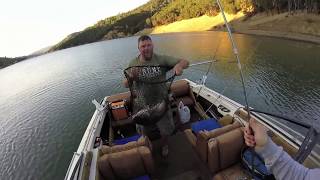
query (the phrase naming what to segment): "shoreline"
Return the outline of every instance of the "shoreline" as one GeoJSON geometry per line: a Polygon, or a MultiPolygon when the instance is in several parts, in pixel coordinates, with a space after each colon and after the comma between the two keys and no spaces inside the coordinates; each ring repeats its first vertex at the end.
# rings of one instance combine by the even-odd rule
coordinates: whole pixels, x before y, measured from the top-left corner
{"type": "MultiPolygon", "coordinates": [[[[276,38],[282,39],[293,40],[303,42],[316,44],[320,45],[320,37],[313,35],[301,34],[297,33],[285,32],[274,31],[258,30],[239,30],[235,29],[234,28],[233,33],[250,35],[261,36],[276,38]]],[[[213,31],[222,32],[220,31],[226,32],[225,30],[211,30],[209,31],[213,31]]]]}
{"type": "MultiPolygon", "coordinates": [[[[270,37],[284,39],[286,39],[316,44],[320,44],[320,15],[310,14],[300,12],[291,15],[286,12],[284,13],[271,15],[264,13],[257,14],[251,17],[246,17],[241,13],[234,15],[227,15],[227,18],[230,24],[232,31],[236,33],[270,37]]],[[[170,24],[142,30],[134,35],[151,34],[173,33],[182,32],[194,32],[217,31],[222,31],[227,32],[220,14],[216,16],[210,17],[205,15],[200,17],[174,22],[170,24]]]]}
{"type": "Polygon", "coordinates": [[[299,12],[292,14],[286,13],[276,14],[270,15],[266,13],[262,13],[246,18],[241,18],[234,21],[230,23],[234,31],[241,34],[247,34],[264,36],[271,37],[294,40],[299,41],[312,43],[316,44],[320,44],[320,15],[304,13],[305,12],[299,12]]]}

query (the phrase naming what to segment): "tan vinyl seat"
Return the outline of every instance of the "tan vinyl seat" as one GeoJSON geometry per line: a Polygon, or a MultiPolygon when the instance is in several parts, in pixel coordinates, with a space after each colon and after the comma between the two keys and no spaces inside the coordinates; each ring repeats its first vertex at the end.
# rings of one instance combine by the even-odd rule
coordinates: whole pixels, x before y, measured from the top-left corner
{"type": "Polygon", "coordinates": [[[241,151],[244,146],[243,132],[240,128],[236,128],[215,138],[210,139],[208,142],[208,164],[209,168],[212,173],[215,173],[221,170],[229,167],[234,164],[238,162],[240,162],[241,152],[241,151]]]}
{"type": "Polygon", "coordinates": [[[185,105],[189,106],[193,106],[194,105],[196,101],[192,91],[190,88],[189,82],[185,80],[178,80],[173,83],[170,88],[172,94],[175,98],[176,99],[174,103],[178,106],[178,105],[181,100],[184,104],[185,105]]]}
{"type": "Polygon", "coordinates": [[[241,157],[241,151],[244,147],[243,131],[239,127],[222,135],[212,139],[208,143],[208,162],[210,171],[215,174],[213,178],[215,180],[229,180],[246,179],[250,179],[250,176],[246,172],[240,165],[241,157]]]}
{"type": "MultiPolygon", "coordinates": [[[[185,80],[179,80],[174,82],[173,82],[171,87],[170,88],[171,92],[175,98],[175,100],[173,103],[174,106],[178,106],[179,102],[182,101],[185,105],[190,106],[188,107],[194,106],[196,101],[192,91],[190,88],[189,82],[185,80]]],[[[115,95],[109,96],[107,99],[108,102],[115,102],[124,100],[125,101],[129,111],[133,110],[132,109],[131,105],[131,97],[130,92],[123,92],[125,93],[120,93],[115,95]]],[[[125,125],[132,124],[133,120],[129,117],[129,118],[117,121],[111,121],[112,127],[124,126],[125,125]]]]}
{"type": "Polygon", "coordinates": [[[113,95],[108,97],[107,100],[109,102],[114,102],[122,100],[127,100],[125,101],[130,102],[130,98],[131,96],[129,91],[127,92],[121,93],[113,95]]]}
{"type": "Polygon", "coordinates": [[[231,117],[226,117],[227,121],[226,125],[220,128],[209,131],[201,131],[195,136],[191,129],[186,130],[185,133],[191,144],[193,145],[201,160],[206,163],[207,167],[214,176],[213,179],[222,180],[236,180],[242,177],[244,178],[248,178],[250,177],[242,168],[240,164],[241,151],[244,146],[243,132],[241,129],[241,124],[237,121],[229,125],[231,117]]]}
{"type": "Polygon", "coordinates": [[[106,146],[101,147],[99,151],[98,166],[98,171],[102,179],[114,180],[119,179],[126,179],[133,178],[149,174],[149,175],[153,173],[155,168],[154,161],[152,155],[152,149],[150,141],[147,137],[142,137],[137,140],[139,141],[130,142],[124,145],[106,146]]]}
{"type": "Polygon", "coordinates": [[[199,156],[200,156],[201,160],[207,164],[208,164],[208,143],[210,139],[215,138],[228,132],[238,128],[242,126],[241,125],[239,122],[235,122],[235,123],[227,125],[223,127],[209,131],[201,131],[196,135],[191,131],[193,130],[189,129],[185,130],[185,133],[189,141],[194,147],[199,156]]]}
{"type": "Polygon", "coordinates": [[[238,163],[234,165],[233,165],[230,167],[221,171],[214,176],[213,179],[214,180],[232,180],[247,179],[251,179],[251,178],[241,166],[241,165],[242,164],[238,163]]]}

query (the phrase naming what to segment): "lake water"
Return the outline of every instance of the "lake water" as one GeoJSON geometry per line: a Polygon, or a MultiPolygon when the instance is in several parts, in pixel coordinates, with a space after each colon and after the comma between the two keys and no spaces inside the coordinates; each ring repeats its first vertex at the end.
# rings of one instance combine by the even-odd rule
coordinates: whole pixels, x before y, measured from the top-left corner
{"type": "MultiPolygon", "coordinates": [[[[0,70],[0,179],[39,179],[44,180],[63,179],[73,154],[77,148],[84,132],[94,111],[94,105],[90,103],[93,98],[100,100],[104,96],[126,91],[121,84],[124,69],[132,58],[138,54],[137,43],[137,37],[131,37],[122,39],[99,42],[59,51],[24,61],[0,70]]],[[[238,45],[244,73],[245,83],[248,93],[249,105],[255,108],[288,116],[303,121],[310,122],[320,118],[320,46],[313,44],[302,42],[264,37],[235,34],[235,39],[238,45]]],[[[209,74],[206,85],[240,103],[244,104],[244,100],[239,73],[231,49],[227,34],[223,32],[202,32],[200,33],[175,33],[152,36],[155,46],[155,52],[188,59],[192,63],[213,59],[217,59],[209,74]]],[[[207,70],[208,65],[202,65],[185,70],[184,75],[178,78],[188,78],[197,82],[207,70]]]]}

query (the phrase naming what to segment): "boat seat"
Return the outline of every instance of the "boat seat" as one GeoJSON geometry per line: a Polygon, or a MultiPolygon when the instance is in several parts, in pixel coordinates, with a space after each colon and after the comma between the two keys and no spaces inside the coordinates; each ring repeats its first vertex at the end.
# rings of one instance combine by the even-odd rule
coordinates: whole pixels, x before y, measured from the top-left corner
{"type": "MultiPolygon", "coordinates": [[[[196,101],[195,100],[192,90],[190,88],[189,82],[185,80],[179,80],[174,82],[173,82],[170,88],[170,90],[172,94],[175,98],[176,99],[175,103],[177,104],[181,101],[186,105],[190,106],[194,105],[196,101]]],[[[127,102],[127,106],[128,106],[130,110],[131,102],[131,96],[129,91],[127,92],[121,93],[110,96],[107,99],[108,102],[115,102],[119,101],[124,100],[127,102]]]]}
{"type": "Polygon", "coordinates": [[[234,123],[234,117],[231,116],[227,114],[227,115],[224,116],[218,120],[218,121],[221,126],[224,126],[234,123]]]}
{"type": "Polygon", "coordinates": [[[109,102],[115,102],[119,101],[124,100],[127,102],[130,102],[130,96],[131,98],[130,93],[129,91],[127,92],[121,93],[109,96],[106,100],[109,102]]]}
{"type": "Polygon", "coordinates": [[[134,142],[138,141],[140,137],[142,137],[141,135],[137,134],[136,135],[124,138],[118,139],[113,140],[113,144],[117,145],[121,145],[126,144],[130,142],[134,142]]]}
{"type": "Polygon", "coordinates": [[[184,105],[191,106],[193,106],[194,105],[196,101],[192,91],[190,87],[189,82],[185,80],[180,80],[173,82],[170,88],[170,90],[172,94],[175,99],[174,103],[177,107],[179,103],[181,101],[182,101],[184,105]]]}
{"type": "MultiPolygon", "coordinates": [[[[198,133],[194,133],[191,128],[184,131],[189,141],[196,151],[202,161],[206,163],[209,167],[209,155],[210,157],[209,150],[209,142],[211,139],[215,139],[233,130],[238,129],[242,126],[239,122],[233,122],[235,123],[224,126],[223,127],[214,129],[210,131],[199,131],[198,133]]],[[[209,168],[211,167],[208,168],[212,171],[210,172],[216,172],[215,168],[209,168]]],[[[241,139],[243,139],[242,136],[241,139]]]]}
{"type": "Polygon", "coordinates": [[[240,163],[236,163],[238,164],[233,165],[230,167],[221,171],[213,176],[213,180],[232,180],[247,179],[251,179],[250,175],[243,169],[240,163]]]}
{"type": "Polygon", "coordinates": [[[152,147],[150,142],[147,137],[140,137],[137,141],[129,142],[125,144],[121,145],[109,146],[102,146],[99,150],[98,167],[98,171],[102,179],[114,180],[119,179],[141,179],[148,178],[149,175],[153,173],[155,168],[154,161],[152,155],[152,147]]]}
{"type": "Polygon", "coordinates": [[[191,124],[191,129],[193,132],[194,133],[199,133],[201,131],[209,131],[219,128],[221,128],[221,126],[217,121],[215,118],[211,118],[209,119],[197,121],[191,124]]]}
{"type": "Polygon", "coordinates": [[[233,165],[239,162],[240,162],[241,156],[241,151],[244,146],[243,132],[240,128],[236,128],[215,138],[211,138],[208,142],[208,150],[207,148],[208,154],[207,152],[208,158],[208,166],[210,170],[212,173],[216,173],[233,165]]]}

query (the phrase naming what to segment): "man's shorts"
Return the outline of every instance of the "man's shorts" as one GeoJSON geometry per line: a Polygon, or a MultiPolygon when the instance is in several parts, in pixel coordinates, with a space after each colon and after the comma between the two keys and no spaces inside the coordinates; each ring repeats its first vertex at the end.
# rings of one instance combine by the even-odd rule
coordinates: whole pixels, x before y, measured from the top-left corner
{"type": "MultiPolygon", "coordinates": [[[[171,108],[169,108],[167,112],[156,124],[156,125],[160,132],[161,136],[168,136],[172,134],[175,128],[174,124],[173,119],[171,108]]],[[[138,133],[141,134],[147,135],[152,131],[152,127],[148,126],[144,126],[139,124],[136,124],[136,128],[138,133]]]]}

